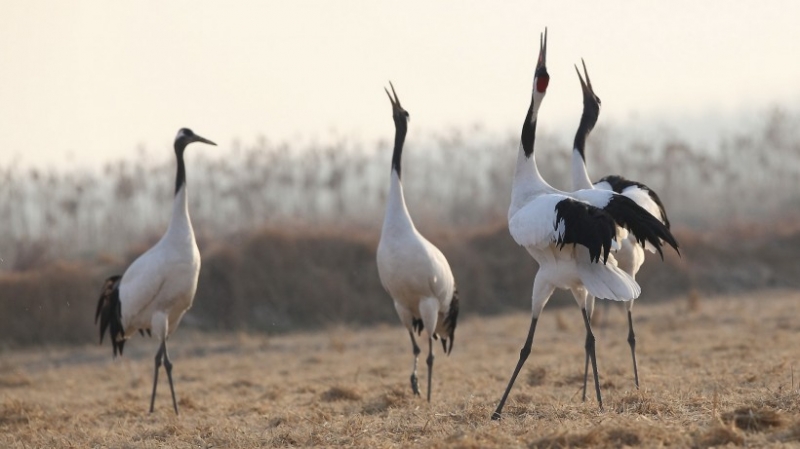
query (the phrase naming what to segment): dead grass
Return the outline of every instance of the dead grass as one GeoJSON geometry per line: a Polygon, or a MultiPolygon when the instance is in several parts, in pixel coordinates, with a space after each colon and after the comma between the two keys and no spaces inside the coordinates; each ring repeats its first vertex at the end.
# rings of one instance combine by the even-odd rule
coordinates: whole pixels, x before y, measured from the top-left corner
{"type": "MultiPolygon", "coordinates": [[[[793,380],[797,335],[793,327],[776,326],[800,301],[798,293],[772,291],[750,296],[702,298],[702,309],[687,311],[686,298],[656,305],[640,300],[635,310],[641,390],[633,388],[625,313],[613,303],[596,329],[600,373],[606,411],[600,412],[593,397],[584,404],[581,400],[584,337],[577,310],[564,309],[559,320],[553,310],[546,310],[537,329],[533,351],[513,391],[500,423],[489,420],[517,359],[528,325],[528,313],[489,318],[468,318],[461,325],[453,354],[446,358],[437,347],[432,404],[410,393],[411,348],[400,325],[381,325],[365,328],[332,327],[330,331],[276,336],[242,333],[208,335],[183,328],[175,334],[170,346],[181,416],[173,416],[166,381],[159,386],[155,414],[147,414],[155,340],[137,337],[126,346],[126,357],[112,361],[109,347],[49,348],[0,352],[0,447],[244,448],[257,447],[368,447],[533,448],[707,447],[789,447],[800,443],[800,396],[793,380]]],[[[421,385],[427,377],[424,361],[419,370],[421,385]]]]}
{"type": "Polygon", "coordinates": [[[755,432],[762,432],[773,428],[777,428],[784,425],[784,420],[779,412],[768,408],[740,407],[733,411],[722,415],[723,421],[730,423],[743,430],[755,432]]]}

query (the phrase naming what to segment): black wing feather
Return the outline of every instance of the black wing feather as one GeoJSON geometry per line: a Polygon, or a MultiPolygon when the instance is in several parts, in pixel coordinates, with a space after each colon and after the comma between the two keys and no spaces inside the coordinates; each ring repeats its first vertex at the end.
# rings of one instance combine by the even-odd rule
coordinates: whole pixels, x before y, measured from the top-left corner
{"type": "Polygon", "coordinates": [[[678,243],[666,225],[640,206],[633,200],[620,194],[616,194],[611,197],[609,202],[603,209],[613,217],[617,224],[629,230],[634,236],[639,244],[644,245],[646,241],[654,246],[657,250],[663,260],[663,253],[661,248],[663,241],[672,246],[679,254],[678,243]]]}
{"type": "Polygon", "coordinates": [[[556,243],[562,248],[567,244],[579,244],[588,248],[591,262],[599,262],[602,255],[603,263],[606,263],[612,245],[612,241],[616,236],[616,222],[606,211],[584,202],[572,199],[564,199],[556,204],[555,208],[556,216],[554,227],[558,228],[559,223],[563,221],[565,231],[559,237],[556,243]]]}
{"type": "Polygon", "coordinates": [[[618,175],[610,175],[603,178],[597,182],[607,182],[611,187],[614,192],[621,194],[629,187],[635,187],[647,191],[651,199],[656,203],[659,208],[662,220],[667,228],[670,229],[670,223],[663,203],[657,193],[644,184],[636,181],[630,180],[618,175]]]}

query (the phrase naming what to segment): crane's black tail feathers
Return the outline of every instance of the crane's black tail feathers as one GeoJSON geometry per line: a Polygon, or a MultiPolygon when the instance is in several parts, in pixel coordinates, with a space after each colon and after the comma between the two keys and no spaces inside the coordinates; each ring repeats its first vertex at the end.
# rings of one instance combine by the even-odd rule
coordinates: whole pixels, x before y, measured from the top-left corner
{"type": "Polygon", "coordinates": [[[416,332],[417,332],[418,336],[421,336],[422,330],[423,332],[424,326],[423,321],[419,318],[412,318],[412,329],[416,332]]]}
{"type": "Polygon", "coordinates": [[[680,254],[678,247],[678,243],[667,226],[658,219],[635,203],[632,199],[616,193],[612,198],[604,210],[608,212],[614,219],[618,225],[626,228],[633,234],[638,243],[643,246],[647,242],[654,246],[663,260],[662,244],[665,242],[675,249],[680,254]]]}
{"type": "Polygon", "coordinates": [[[442,338],[442,343],[444,350],[447,355],[451,353],[453,347],[455,328],[456,330],[457,321],[459,313],[459,294],[457,288],[454,288],[454,292],[451,300],[449,309],[444,320],[444,327],[448,335],[442,338]],[[449,345],[447,344],[449,339],[449,345]]]}
{"type": "Polygon", "coordinates": [[[125,343],[123,326],[121,320],[121,305],[119,295],[119,284],[122,276],[115,275],[108,278],[104,283],[98,303],[95,316],[95,323],[100,322],[100,343],[102,344],[106,330],[109,329],[111,338],[114,356],[123,354],[124,343],[125,343]]]}

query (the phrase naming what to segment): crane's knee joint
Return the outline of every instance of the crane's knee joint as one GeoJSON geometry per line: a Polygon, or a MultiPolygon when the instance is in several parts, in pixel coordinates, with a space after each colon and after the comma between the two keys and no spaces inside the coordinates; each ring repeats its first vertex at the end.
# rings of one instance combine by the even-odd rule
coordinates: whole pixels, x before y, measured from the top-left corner
{"type": "Polygon", "coordinates": [[[591,350],[595,345],[595,339],[594,335],[590,333],[591,334],[587,334],[585,345],[585,349],[587,350],[591,350]]]}
{"type": "Polygon", "coordinates": [[[430,353],[427,358],[426,360],[427,364],[429,367],[433,365],[434,357],[432,353],[430,353]]]}

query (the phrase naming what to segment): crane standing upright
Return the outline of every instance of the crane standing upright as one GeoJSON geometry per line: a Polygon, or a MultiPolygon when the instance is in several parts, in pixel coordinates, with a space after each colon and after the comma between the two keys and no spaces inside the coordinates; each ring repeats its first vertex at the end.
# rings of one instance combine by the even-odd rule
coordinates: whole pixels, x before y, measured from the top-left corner
{"type": "Polygon", "coordinates": [[[105,332],[109,330],[114,355],[122,355],[125,341],[137,332],[155,334],[161,343],[155,357],[155,371],[149,412],[153,413],[159,369],[163,361],[168,379],[175,413],[179,414],[172,378],[172,366],[167,349],[167,339],[177,328],[185,312],[191,307],[196,291],[201,261],[189,214],[186,187],[186,173],[184,161],[184,152],[189,143],[200,142],[212,145],[217,145],[186,128],[181,128],[175,138],[174,149],[177,161],[177,174],[171,219],[166,232],[156,244],[136,259],[123,274],[109,277],[102,288],[95,316],[95,322],[100,321],[100,343],[102,343],[105,332]]]}
{"type": "MultiPolygon", "coordinates": [[[[574,189],[597,189],[615,192],[630,198],[670,229],[670,224],[664,205],[656,192],[645,185],[616,175],[607,176],[595,183],[591,183],[587,170],[585,158],[585,143],[599,117],[601,101],[594,91],[585,64],[582,59],[585,81],[577,66],[575,67],[581,86],[583,98],[583,111],[575,137],[572,155],[572,180],[574,189]]],[[[645,249],[655,253],[655,248],[651,245],[641,245],[630,235],[619,242],[620,248],[614,255],[619,267],[634,279],[645,260],[645,249]]],[[[633,363],[635,387],[639,389],[639,379],[635,348],[636,342],[632,317],[633,299],[625,302],[629,327],[628,339],[633,363]]],[[[589,355],[586,356],[583,390],[583,399],[586,400],[589,355]]],[[[591,305],[587,308],[591,317],[595,298],[590,297],[586,301],[591,305]]]]}
{"type": "Polygon", "coordinates": [[[417,361],[420,350],[413,335],[415,331],[421,334],[424,330],[428,335],[429,353],[427,358],[428,376],[427,399],[430,403],[433,366],[433,340],[440,337],[446,354],[451,354],[459,309],[459,298],[451,268],[442,252],[419,233],[413,223],[405,203],[401,179],[401,166],[402,152],[408,126],[409,114],[401,105],[392,85],[393,98],[387,90],[392,106],[395,129],[395,137],[390,176],[390,185],[385,216],[377,252],[378,273],[382,284],[393,300],[395,308],[411,339],[414,358],[411,383],[413,393],[419,395],[417,376],[417,361]]]}

